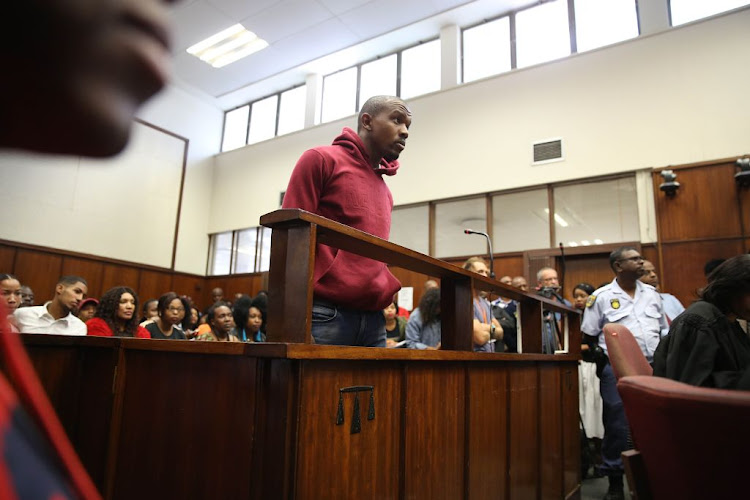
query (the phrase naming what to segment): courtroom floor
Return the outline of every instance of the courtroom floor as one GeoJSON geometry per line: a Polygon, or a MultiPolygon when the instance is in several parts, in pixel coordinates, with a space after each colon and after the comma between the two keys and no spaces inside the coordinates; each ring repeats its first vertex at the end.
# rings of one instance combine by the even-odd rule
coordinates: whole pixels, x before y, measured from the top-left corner
{"type": "MultiPolygon", "coordinates": [[[[607,492],[608,486],[608,479],[605,477],[598,478],[590,477],[582,481],[581,492],[581,500],[601,500],[607,492]]],[[[625,499],[630,500],[631,496],[627,485],[627,481],[625,481],[625,499]]]]}

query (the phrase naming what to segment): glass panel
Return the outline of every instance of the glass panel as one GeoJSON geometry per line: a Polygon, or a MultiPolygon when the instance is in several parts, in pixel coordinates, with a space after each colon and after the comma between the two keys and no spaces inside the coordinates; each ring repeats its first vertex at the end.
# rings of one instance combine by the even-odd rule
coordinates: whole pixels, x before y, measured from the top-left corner
{"type": "Polygon", "coordinates": [[[498,195],[493,197],[493,251],[498,252],[524,251],[534,249],[546,248],[550,246],[547,190],[543,188],[529,191],[498,195]]]}
{"type": "Polygon", "coordinates": [[[554,188],[556,231],[556,239],[567,246],[585,246],[606,243],[615,243],[639,240],[638,210],[635,177],[566,186],[554,188]]]}
{"type": "Polygon", "coordinates": [[[211,272],[212,275],[219,275],[230,274],[230,264],[232,249],[232,231],[215,234],[211,236],[213,246],[211,272]]]}
{"type": "Polygon", "coordinates": [[[701,1],[695,0],[672,0],[669,2],[671,15],[672,25],[676,26],[700,19],[736,8],[750,4],[750,0],[713,0],[709,1],[705,0],[701,1]]]}
{"type": "Polygon", "coordinates": [[[235,258],[235,273],[250,273],[255,271],[257,228],[249,228],[237,232],[237,246],[235,258]]]}
{"type": "Polygon", "coordinates": [[[439,90],[441,81],[441,68],[440,39],[402,51],[402,56],[400,97],[405,99],[439,90]]]}
{"type": "Polygon", "coordinates": [[[387,57],[362,65],[360,79],[360,89],[358,111],[369,97],[380,95],[396,95],[397,65],[397,55],[393,54],[387,57]]]}
{"type": "Polygon", "coordinates": [[[468,82],[492,75],[511,70],[510,30],[508,17],[504,17],[497,20],[464,30],[463,35],[463,81],[468,82]]]}
{"type": "Polygon", "coordinates": [[[270,268],[271,238],[272,230],[266,227],[262,227],[261,231],[260,260],[257,272],[267,272],[270,268]]]}
{"type": "Polygon", "coordinates": [[[429,205],[413,207],[403,208],[395,208],[393,211],[389,241],[427,255],[429,251],[429,205]]]}
{"type": "Polygon", "coordinates": [[[250,128],[248,136],[248,144],[252,144],[275,137],[278,94],[273,96],[257,101],[252,104],[252,110],[250,122],[250,128]]]}
{"type": "Polygon", "coordinates": [[[278,136],[299,130],[304,129],[306,100],[306,84],[302,86],[292,89],[281,94],[281,100],[279,112],[278,136]]]}
{"type": "Polygon", "coordinates": [[[578,53],[639,36],[639,32],[636,6],[634,0],[575,0],[575,10],[577,45],[578,53]]]}
{"type": "Polygon", "coordinates": [[[357,67],[352,68],[329,75],[324,78],[322,108],[322,121],[327,122],[354,114],[356,110],[356,101],[357,67]]]}
{"type": "Polygon", "coordinates": [[[516,37],[517,67],[524,67],[564,57],[570,55],[570,37],[567,2],[563,0],[558,0],[516,13],[516,37]]]}
{"type": "Polygon", "coordinates": [[[222,144],[222,151],[229,151],[246,145],[246,140],[249,111],[249,105],[247,105],[225,113],[224,134],[222,144]]]}
{"type": "Polygon", "coordinates": [[[486,204],[485,197],[466,200],[440,203],[436,204],[435,245],[436,257],[440,258],[462,256],[487,255],[487,240],[480,235],[468,235],[464,233],[465,228],[477,231],[486,231],[486,204]]]}

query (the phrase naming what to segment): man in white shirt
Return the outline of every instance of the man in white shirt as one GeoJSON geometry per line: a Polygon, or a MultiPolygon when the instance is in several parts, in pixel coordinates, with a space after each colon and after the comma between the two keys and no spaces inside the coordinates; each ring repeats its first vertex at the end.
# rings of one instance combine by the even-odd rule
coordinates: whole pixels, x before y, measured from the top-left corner
{"type": "MultiPolygon", "coordinates": [[[[654,264],[644,259],[643,266],[643,274],[639,279],[644,283],[651,285],[659,292],[662,299],[665,317],[667,321],[668,325],[686,309],[677,298],[671,294],[661,292],[659,279],[654,264]]],[[[666,329],[662,330],[661,335],[664,336],[669,332],[669,326],[666,329]]]]}
{"type": "Polygon", "coordinates": [[[71,335],[87,335],[86,325],[74,314],[80,302],[87,296],[87,281],[79,276],[63,276],[57,283],[53,300],[42,306],[36,306],[17,309],[14,315],[20,333],[33,333],[71,335]]]}

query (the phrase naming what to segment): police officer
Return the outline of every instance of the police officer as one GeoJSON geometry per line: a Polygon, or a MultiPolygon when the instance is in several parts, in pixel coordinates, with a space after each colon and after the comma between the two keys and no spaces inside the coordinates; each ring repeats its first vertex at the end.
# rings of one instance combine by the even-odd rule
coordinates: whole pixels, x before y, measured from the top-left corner
{"type": "Polygon", "coordinates": [[[597,343],[603,352],[600,373],[600,390],[603,401],[603,416],[605,432],[602,444],[602,472],[609,476],[609,489],[605,499],[624,499],[623,484],[623,465],[620,454],[627,448],[628,425],[622,402],[616,387],[616,379],[606,357],[607,347],[601,330],[606,323],[620,323],[631,331],[647,360],[651,362],[660,339],[660,331],[667,326],[663,311],[662,300],[655,288],[638,280],[642,273],[644,260],[636,249],[629,247],[620,247],[610,254],[610,266],[616,274],[616,278],[590,295],[584,313],[581,329],[585,335],[584,340],[594,349],[597,343]]]}

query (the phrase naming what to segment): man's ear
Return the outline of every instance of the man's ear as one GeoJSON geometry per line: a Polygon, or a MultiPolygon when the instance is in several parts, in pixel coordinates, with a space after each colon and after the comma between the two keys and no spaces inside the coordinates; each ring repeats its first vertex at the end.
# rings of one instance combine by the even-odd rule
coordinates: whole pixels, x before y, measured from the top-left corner
{"type": "Polygon", "coordinates": [[[64,289],[64,285],[61,283],[62,284],[57,284],[55,288],[56,295],[60,295],[64,289]]]}
{"type": "Polygon", "coordinates": [[[363,113],[361,117],[361,123],[360,121],[361,128],[371,131],[372,129],[372,116],[368,113],[363,113]]]}

